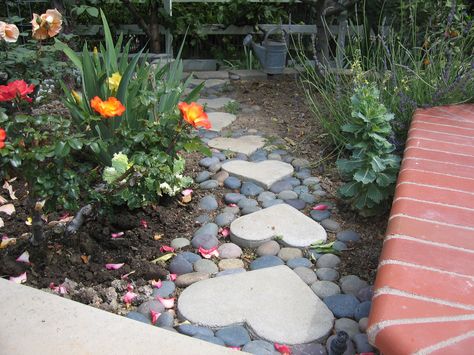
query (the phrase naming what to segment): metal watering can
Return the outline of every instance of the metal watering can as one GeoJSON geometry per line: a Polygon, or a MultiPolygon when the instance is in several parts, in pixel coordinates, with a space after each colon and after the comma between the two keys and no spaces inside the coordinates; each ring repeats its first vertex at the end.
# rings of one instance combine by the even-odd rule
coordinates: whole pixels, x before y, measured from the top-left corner
{"type": "Polygon", "coordinates": [[[264,71],[268,74],[281,74],[285,68],[286,62],[287,46],[286,42],[287,32],[283,29],[276,27],[267,32],[261,45],[254,42],[251,34],[249,34],[245,37],[243,42],[244,46],[249,46],[251,45],[264,71]],[[283,32],[283,41],[279,41],[269,40],[269,36],[277,31],[283,32]]]}

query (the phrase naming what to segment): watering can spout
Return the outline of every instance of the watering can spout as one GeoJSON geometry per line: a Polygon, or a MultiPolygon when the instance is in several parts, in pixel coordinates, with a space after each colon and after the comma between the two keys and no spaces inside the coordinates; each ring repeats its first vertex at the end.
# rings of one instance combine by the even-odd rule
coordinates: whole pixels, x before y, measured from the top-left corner
{"type": "Polygon", "coordinates": [[[252,46],[253,49],[260,63],[264,66],[266,49],[261,45],[255,43],[251,34],[249,34],[245,37],[243,42],[244,46],[252,46]]]}

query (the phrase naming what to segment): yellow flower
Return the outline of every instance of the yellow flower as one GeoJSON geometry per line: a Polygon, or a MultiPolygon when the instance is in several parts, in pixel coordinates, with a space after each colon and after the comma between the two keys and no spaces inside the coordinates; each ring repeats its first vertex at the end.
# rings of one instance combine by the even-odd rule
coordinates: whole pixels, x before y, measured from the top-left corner
{"type": "Polygon", "coordinates": [[[82,101],[82,97],[79,93],[74,90],[71,91],[73,92],[71,92],[74,99],[77,104],[80,104],[82,101]]]}
{"type": "Polygon", "coordinates": [[[117,91],[122,77],[119,72],[116,72],[112,74],[112,76],[107,79],[108,86],[109,88],[112,92],[117,91]]]}

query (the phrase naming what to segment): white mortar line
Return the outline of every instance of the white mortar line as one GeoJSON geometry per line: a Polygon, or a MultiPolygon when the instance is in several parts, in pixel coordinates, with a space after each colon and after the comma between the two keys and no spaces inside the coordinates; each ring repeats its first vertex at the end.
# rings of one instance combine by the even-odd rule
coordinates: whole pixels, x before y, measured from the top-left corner
{"type": "MultiPolygon", "coordinates": [[[[474,124],[472,121],[466,119],[450,118],[455,116],[454,115],[450,115],[450,117],[444,116],[439,116],[431,115],[423,113],[419,113],[418,115],[417,113],[417,117],[421,116],[429,118],[442,119],[462,123],[470,123],[474,124]]],[[[463,116],[455,115],[457,117],[461,117],[463,116]]]]}
{"type": "MultiPolygon", "coordinates": [[[[398,265],[402,266],[411,267],[417,269],[429,271],[439,273],[457,277],[466,278],[474,281],[474,276],[462,274],[456,272],[448,271],[436,268],[408,262],[392,259],[383,260],[379,263],[378,270],[383,266],[388,265],[398,265]]],[[[470,288],[474,287],[474,284],[469,283],[468,281],[468,285],[470,288]]]]}
{"type": "Polygon", "coordinates": [[[393,215],[391,215],[389,219],[389,221],[396,217],[403,217],[416,220],[418,221],[429,222],[427,223],[437,224],[454,228],[472,231],[474,231],[474,227],[465,226],[448,223],[444,222],[440,222],[427,219],[413,216],[401,213],[393,215]]]}
{"type": "Polygon", "coordinates": [[[473,166],[455,163],[445,161],[441,160],[436,160],[423,158],[411,157],[406,157],[402,159],[405,160],[412,160],[427,161],[437,163],[439,164],[440,163],[451,165],[458,166],[471,169],[474,169],[474,167],[473,166]]]}
{"type": "Polygon", "coordinates": [[[401,174],[404,171],[417,171],[425,173],[438,175],[445,176],[449,177],[462,179],[466,180],[470,180],[474,181],[474,178],[466,177],[444,173],[437,172],[420,169],[412,168],[405,168],[401,170],[400,171],[401,174]]]}
{"type": "Polygon", "coordinates": [[[370,343],[374,344],[378,333],[388,327],[399,325],[423,324],[434,323],[443,323],[461,321],[469,321],[474,320],[474,314],[465,314],[467,315],[451,316],[434,317],[418,318],[410,318],[394,320],[389,320],[380,322],[373,325],[367,329],[367,333],[370,343]]]}
{"type": "Polygon", "coordinates": [[[471,337],[474,337],[474,331],[472,331],[458,336],[457,337],[453,337],[441,342],[437,343],[425,348],[419,350],[413,355],[427,355],[435,351],[440,350],[448,346],[458,343],[463,340],[468,339],[471,337]]]}
{"type": "Polygon", "coordinates": [[[389,287],[383,287],[376,290],[373,297],[374,299],[383,295],[390,295],[404,297],[408,298],[442,305],[469,311],[474,311],[474,305],[470,305],[462,303],[426,296],[424,296],[396,289],[389,287]]]}
{"type": "Polygon", "coordinates": [[[467,138],[471,140],[474,138],[470,135],[464,135],[452,133],[445,132],[439,131],[435,131],[423,128],[415,127],[413,127],[408,130],[408,134],[413,130],[419,130],[419,131],[445,135],[458,137],[467,138]]]}
{"type": "Polygon", "coordinates": [[[449,144],[466,147],[473,148],[474,148],[474,146],[472,145],[465,144],[452,142],[448,141],[442,141],[430,138],[420,137],[411,137],[406,140],[407,142],[411,140],[421,140],[430,141],[438,143],[444,143],[449,144]]]}
{"type": "MultiPolygon", "coordinates": [[[[447,124],[438,123],[421,120],[417,120],[414,122],[419,123],[417,122],[422,123],[430,124],[438,126],[447,127],[453,128],[453,125],[447,124]]],[[[464,127],[455,126],[454,128],[462,130],[470,131],[474,131],[474,128],[470,128],[464,127]]]]}
{"type": "Polygon", "coordinates": [[[397,187],[403,185],[411,185],[423,187],[427,187],[432,188],[438,190],[444,190],[453,192],[457,192],[474,196],[474,192],[463,190],[456,189],[442,186],[426,184],[423,184],[410,181],[402,181],[395,186],[397,187]]]}
{"type": "Polygon", "coordinates": [[[384,243],[389,240],[394,239],[398,239],[407,240],[419,243],[445,248],[474,254],[474,250],[455,246],[449,244],[431,241],[410,236],[407,235],[393,234],[386,237],[383,243],[384,243]]]}
{"type": "Polygon", "coordinates": [[[417,202],[420,202],[434,205],[446,207],[460,209],[462,210],[474,212],[474,208],[467,207],[439,202],[430,201],[424,200],[408,197],[399,197],[395,199],[394,198],[393,203],[394,203],[398,201],[405,200],[417,202]]]}
{"type": "Polygon", "coordinates": [[[444,153],[452,155],[463,156],[472,158],[474,156],[470,154],[454,153],[448,151],[440,150],[429,148],[422,147],[418,146],[409,146],[408,148],[407,146],[404,152],[406,152],[411,149],[417,149],[427,151],[442,153],[444,153]]]}

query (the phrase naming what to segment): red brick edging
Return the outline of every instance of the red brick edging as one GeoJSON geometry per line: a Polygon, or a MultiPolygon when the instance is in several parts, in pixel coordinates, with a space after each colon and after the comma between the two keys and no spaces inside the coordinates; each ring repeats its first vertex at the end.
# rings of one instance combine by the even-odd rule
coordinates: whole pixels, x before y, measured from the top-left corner
{"type": "Polygon", "coordinates": [[[474,105],[456,105],[417,110],[412,121],[391,212],[375,284],[375,288],[367,333],[370,341],[386,355],[399,354],[474,354],[474,105]]]}

